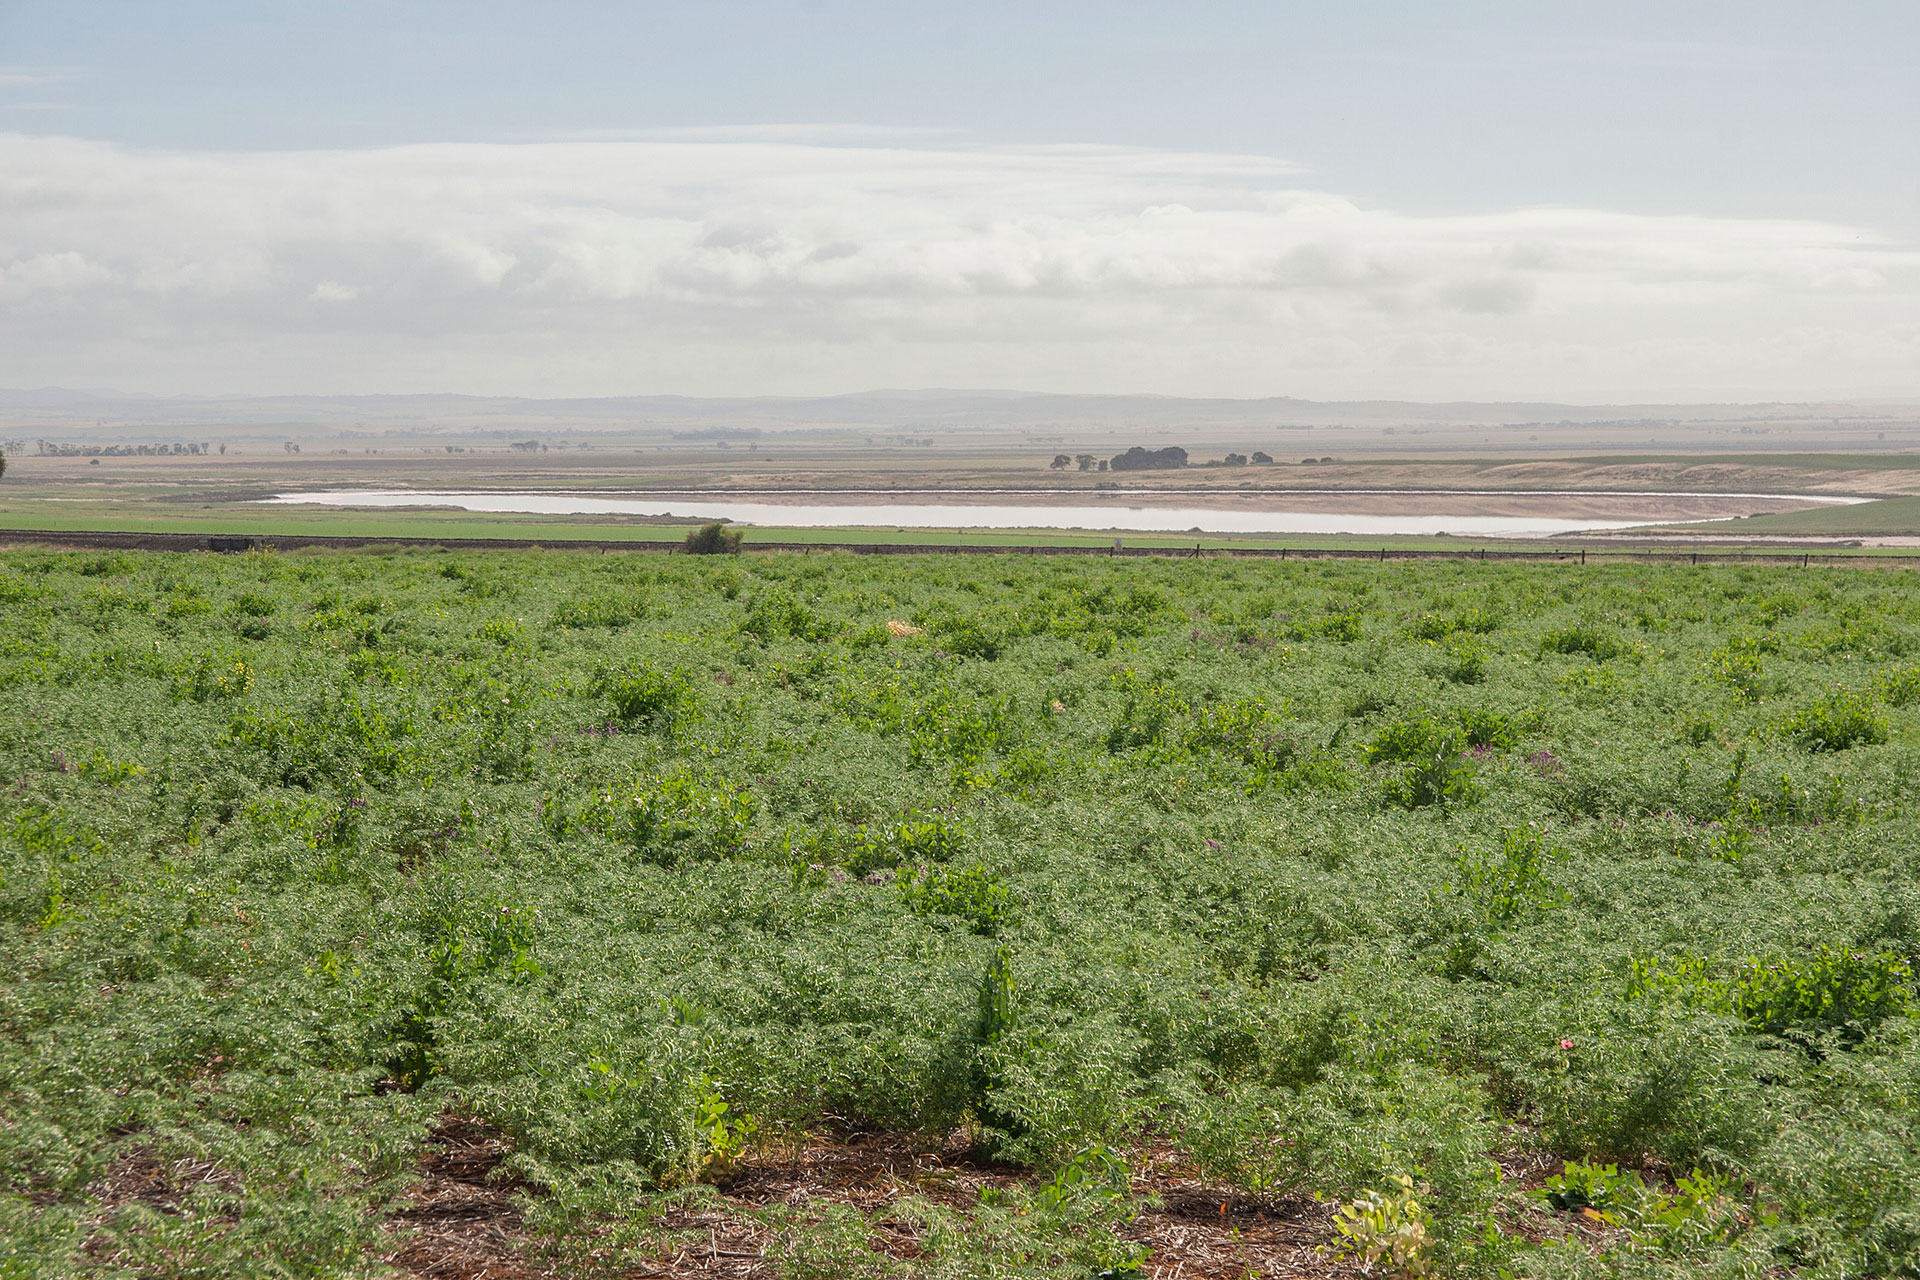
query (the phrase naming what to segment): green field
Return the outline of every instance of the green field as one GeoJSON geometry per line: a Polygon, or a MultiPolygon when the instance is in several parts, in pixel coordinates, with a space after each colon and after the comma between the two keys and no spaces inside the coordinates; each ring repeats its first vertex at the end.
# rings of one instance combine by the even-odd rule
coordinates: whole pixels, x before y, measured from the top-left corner
{"type": "Polygon", "coordinates": [[[1920,536],[1920,497],[1899,497],[1846,506],[1833,506],[1745,517],[1735,520],[1707,522],[1674,527],[1682,531],[1708,536],[1822,535],[1843,537],[1858,536],[1920,536]]]}
{"type": "MultiPolygon", "coordinates": [[[[130,516],[111,504],[36,505],[15,503],[15,511],[0,511],[0,531],[159,533],[254,536],[264,538],[308,536],[362,539],[459,539],[536,540],[561,544],[571,541],[623,541],[676,547],[701,522],[651,523],[601,516],[551,516],[449,512],[387,513],[346,510],[286,511],[232,506],[177,510],[166,515],[130,516]]],[[[740,526],[746,543],[998,547],[1026,546],[1108,548],[1117,536],[1128,547],[1180,548],[1392,546],[1458,548],[1472,539],[1412,536],[1387,538],[1341,535],[1098,533],[1051,529],[1014,530],[857,527],[843,528],[740,526]]]]}
{"type": "Polygon", "coordinates": [[[1899,570],[783,555],[420,552],[199,555],[6,552],[0,564],[0,1276],[1051,1276],[1355,1274],[1467,1276],[1901,1276],[1920,1270],[1920,878],[1920,579],[1899,570]]]}
{"type": "MultiPolygon", "coordinates": [[[[1786,560],[1797,550],[1744,536],[1792,533],[1845,535],[1850,530],[1825,530],[1820,523],[1836,512],[1873,512],[1884,503],[1861,506],[1648,530],[1691,535],[1685,549],[1657,541],[1639,545],[1623,535],[1584,540],[1391,535],[1089,533],[1056,529],[1019,530],[738,526],[744,546],[907,547],[1014,550],[1027,547],[1109,550],[1117,537],[1126,549],[1172,551],[1374,550],[1463,553],[1517,551],[1580,555],[1584,545],[1593,556],[1775,554],[1786,560]],[[1806,518],[1804,529],[1765,525],[1764,520],[1806,518]]],[[[677,549],[697,524],[645,523],[614,518],[476,514],[452,512],[374,513],[338,510],[264,514],[249,508],[209,507],[162,515],[128,516],[105,504],[81,513],[66,504],[0,511],[0,542],[6,532],[247,536],[264,539],[318,538],[402,542],[476,540],[563,546],[569,543],[627,542],[639,549],[677,549]]],[[[1899,548],[1843,548],[1820,546],[1815,554],[1873,558],[1912,554],[1899,548]]]]}
{"type": "MultiPolygon", "coordinates": [[[[74,514],[63,511],[0,512],[0,541],[6,531],[69,533],[190,534],[197,536],[249,536],[263,539],[311,537],[363,540],[467,540],[530,541],[562,547],[571,542],[630,542],[643,549],[677,549],[698,523],[646,523],[609,518],[433,512],[388,514],[341,510],[265,514],[244,508],[210,508],[167,516],[130,517],[102,507],[99,513],[74,514]]],[[[1414,550],[1454,550],[1484,546],[1497,549],[1557,550],[1576,555],[1580,549],[1539,541],[1418,536],[1231,534],[1098,533],[1053,529],[1010,530],[843,527],[736,526],[749,550],[757,544],[955,548],[1052,548],[1111,549],[1117,537],[1126,548],[1172,550],[1392,548],[1414,550]]]]}

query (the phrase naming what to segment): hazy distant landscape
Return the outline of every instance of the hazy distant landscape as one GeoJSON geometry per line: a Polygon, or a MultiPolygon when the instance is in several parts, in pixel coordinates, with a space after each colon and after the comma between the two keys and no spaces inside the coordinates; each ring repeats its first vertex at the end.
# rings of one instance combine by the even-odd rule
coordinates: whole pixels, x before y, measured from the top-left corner
{"type": "MultiPolygon", "coordinates": [[[[1903,505],[1853,503],[1920,493],[1920,452],[1908,452],[1920,413],[1914,402],[1803,405],[1633,406],[1365,403],[923,392],[821,398],[541,400],[446,396],[186,399],[47,392],[0,394],[0,428],[15,470],[0,500],[0,520],[29,529],[36,513],[69,529],[90,518],[196,520],[214,531],[291,529],[253,504],[294,492],[455,494],[455,500],[368,500],[409,510],[408,531],[485,532],[453,511],[459,493],[598,494],[570,516],[553,495],[520,505],[581,527],[634,520],[673,525],[666,495],[679,495],[686,520],[724,500],[761,502],[746,518],[757,527],[925,525],[890,509],[803,518],[800,508],[849,496],[990,506],[996,494],[1018,494],[1032,518],[981,513],[949,523],[1121,530],[1169,526],[1154,508],[1199,508],[1190,532],[1406,532],[1632,535],[1617,525],[1737,518],[1796,522],[1742,525],[1740,535],[1838,540],[1920,533],[1903,505]],[[1086,499],[1131,504],[1149,514],[1101,525],[1086,499]],[[1139,456],[1185,455],[1186,465],[1112,470],[1129,448],[1139,456]],[[616,495],[662,495],[623,514],[616,495]]],[[[336,519],[308,504],[301,520],[336,519]]]]}

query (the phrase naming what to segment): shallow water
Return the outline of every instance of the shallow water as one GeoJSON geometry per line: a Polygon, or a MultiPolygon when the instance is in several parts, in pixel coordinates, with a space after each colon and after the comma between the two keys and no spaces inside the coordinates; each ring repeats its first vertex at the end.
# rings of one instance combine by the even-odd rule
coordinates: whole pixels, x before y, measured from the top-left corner
{"type": "MultiPolygon", "coordinates": [[[[312,504],[368,508],[445,507],[488,513],[660,516],[789,527],[857,527],[911,529],[1045,529],[1147,532],[1451,535],[1521,537],[1672,523],[1674,518],[1609,519],[1573,517],[1400,513],[1354,513],[1123,505],[1118,499],[1095,505],[1046,504],[838,503],[813,499],[775,503],[705,495],[613,498],[573,493],[533,493],[339,490],[281,494],[265,501],[278,504],[312,504]]],[[[1420,495],[1408,494],[1409,506],[1418,508],[1420,495]]]]}

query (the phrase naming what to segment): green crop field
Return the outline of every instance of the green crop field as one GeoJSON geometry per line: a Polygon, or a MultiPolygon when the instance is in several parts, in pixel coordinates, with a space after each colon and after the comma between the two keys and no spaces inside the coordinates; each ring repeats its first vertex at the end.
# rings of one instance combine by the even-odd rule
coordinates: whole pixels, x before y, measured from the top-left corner
{"type": "Polygon", "coordinates": [[[1757,535],[1912,536],[1920,535],[1920,497],[1895,497],[1854,505],[1827,507],[1746,517],[1735,521],[1704,522],[1675,528],[1705,535],[1737,536],[1742,533],[1757,535]]]}
{"type": "Polygon", "coordinates": [[[1920,1270],[1920,1004],[1920,579],[1904,571],[1620,566],[424,551],[384,555],[5,553],[0,565],[0,1276],[1044,1276],[1443,1275],[1892,1277],[1920,1270]]]}

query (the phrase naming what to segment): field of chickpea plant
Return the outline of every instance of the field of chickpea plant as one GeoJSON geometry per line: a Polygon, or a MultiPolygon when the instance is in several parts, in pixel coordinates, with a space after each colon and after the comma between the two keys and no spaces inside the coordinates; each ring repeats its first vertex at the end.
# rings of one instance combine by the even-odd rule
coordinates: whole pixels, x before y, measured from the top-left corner
{"type": "Polygon", "coordinates": [[[1920,1269],[1920,1001],[1920,575],[1842,570],[426,551],[216,555],[0,554],[0,1276],[756,1276],[1733,1275],[1896,1276],[1920,1269]]]}

